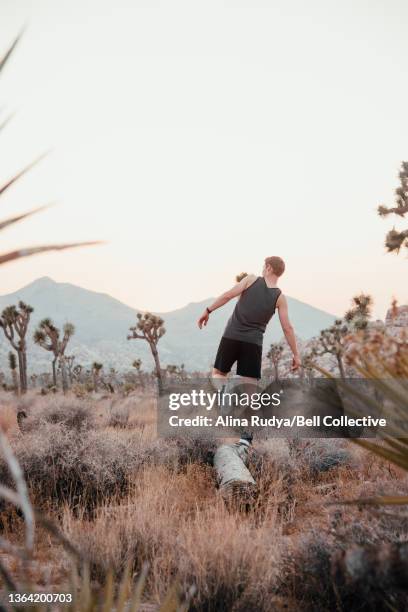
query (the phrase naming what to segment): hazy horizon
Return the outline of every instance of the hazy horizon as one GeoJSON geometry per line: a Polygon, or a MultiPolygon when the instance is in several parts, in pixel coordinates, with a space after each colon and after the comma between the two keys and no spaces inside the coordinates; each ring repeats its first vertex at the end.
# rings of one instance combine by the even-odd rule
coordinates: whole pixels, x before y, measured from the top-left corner
{"type": "MultiPolygon", "coordinates": [[[[108,296],[114,299],[119,300],[115,296],[105,292],[99,292],[77,283],[71,283],[67,281],[58,281],[48,275],[34,279],[30,283],[22,285],[22,286],[11,292],[0,293],[0,297],[4,297],[17,293],[21,290],[41,280],[48,280],[54,283],[60,284],[65,284],[65,283],[78,288],[108,296]]],[[[214,295],[209,295],[200,300],[193,300],[184,304],[179,307],[165,311],[151,311],[157,314],[166,314],[185,307],[189,305],[204,302],[209,298],[211,299],[217,297],[214,295]]],[[[308,304],[303,301],[288,295],[291,299],[308,305],[318,310],[323,310],[314,304],[308,304]]],[[[137,306],[132,305],[120,300],[119,301],[124,305],[139,310],[144,310],[137,306]]],[[[336,317],[337,313],[326,313],[336,317]]]]}
{"type": "Polygon", "coordinates": [[[330,313],[343,314],[354,294],[364,291],[375,297],[374,317],[383,318],[393,296],[408,304],[406,254],[388,255],[384,248],[385,233],[394,226],[406,227],[406,220],[380,219],[375,212],[380,202],[392,206],[400,162],[408,157],[408,128],[405,123],[408,91],[405,75],[407,4],[399,0],[365,2],[313,0],[306,5],[299,0],[267,2],[258,0],[218,1],[175,0],[168,4],[157,0],[100,1],[0,0],[0,55],[25,23],[28,28],[1,79],[1,120],[9,112],[18,111],[0,136],[1,183],[45,150],[53,151],[2,198],[3,218],[55,200],[59,205],[3,232],[2,250],[35,244],[92,239],[107,240],[106,246],[31,258],[2,267],[2,294],[11,293],[43,275],[107,294],[137,309],[167,312],[226,290],[241,270],[260,274],[264,257],[278,254],[288,263],[281,285],[287,295],[330,313]]]}

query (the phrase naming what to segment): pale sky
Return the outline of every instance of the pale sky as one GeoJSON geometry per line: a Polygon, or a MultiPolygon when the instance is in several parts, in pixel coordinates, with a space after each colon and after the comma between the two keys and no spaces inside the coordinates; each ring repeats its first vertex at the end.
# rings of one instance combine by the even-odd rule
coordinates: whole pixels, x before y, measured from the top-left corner
{"type": "Polygon", "coordinates": [[[384,237],[395,219],[382,220],[375,214],[378,203],[392,204],[400,162],[408,157],[408,82],[406,76],[408,5],[404,0],[223,0],[0,0],[0,48],[5,50],[22,25],[27,24],[26,35],[0,80],[0,109],[18,112],[0,138],[1,181],[46,149],[51,155],[1,198],[2,218],[54,200],[56,207],[2,233],[2,250],[44,242],[101,239],[109,242],[104,247],[45,255],[2,267],[0,293],[8,293],[43,275],[110,294],[135,307],[164,312],[223,292],[239,271],[260,273],[265,255],[281,255],[288,266],[281,284],[287,294],[333,313],[343,314],[355,292],[370,292],[375,300],[375,315],[383,317],[393,295],[402,303],[408,303],[408,257],[385,254],[384,237]]]}

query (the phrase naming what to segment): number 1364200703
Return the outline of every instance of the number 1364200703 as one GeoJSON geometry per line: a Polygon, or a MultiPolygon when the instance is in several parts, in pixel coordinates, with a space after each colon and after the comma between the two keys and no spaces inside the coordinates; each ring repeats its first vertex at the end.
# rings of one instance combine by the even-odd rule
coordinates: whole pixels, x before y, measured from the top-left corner
{"type": "Polygon", "coordinates": [[[13,592],[8,595],[9,603],[13,604],[24,604],[29,606],[30,604],[47,603],[58,603],[62,604],[67,603],[71,603],[73,598],[71,593],[25,593],[13,592]]]}

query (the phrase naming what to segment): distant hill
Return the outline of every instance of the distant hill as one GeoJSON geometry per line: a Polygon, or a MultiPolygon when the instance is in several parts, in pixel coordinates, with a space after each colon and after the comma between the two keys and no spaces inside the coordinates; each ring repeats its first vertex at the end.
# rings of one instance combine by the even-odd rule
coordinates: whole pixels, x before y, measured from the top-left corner
{"type": "MultiPolygon", "coordinates": [[[[49,316],[59,327],[69,320],[75,325],[76,331],[67,354],[76,354],[76,362],[87,365],[95,361],[101,361],[106,368],[113,366],[119,370],[128,369],[135,358],[140,357],[148,370],[153,364],[146,343],[138,340],[126,341],[128,328],[135,323],[137,310],[106,294],[94,292],[68,283],[58,283],[47,277],[43,277],[11,294],[0,296],[0,310],[11,304],[15,304],[21,299],[34,307],[29,335],[29,369],[31,373],[48,370],[51,359],[50,354],[34,345],[31,340],[34,329],[39,320],[49,316]]],[[[218,343],[227,320],[235,304],[229,304],[212,314],[208,325],[203,331],[198,329],[196,321],[204,309],[214,298],[210,297],[203,302],[191,303],[179,309],[165,313],[159,313],[164,319],[167,332],[159,344],[163,365],[184,363],[187,370],[207,370],[214,358],[218,343]]],[[[332,323],[335,316],[289,297],[289,312],[298,337],[307,340],[332,323]]],[[[270,325],[265,338],[265,347],[283,336],[276,316],[270,325]]],[[[6,368],[9,346],[5,338],[0,335],[0,368],[6,368]]]]}

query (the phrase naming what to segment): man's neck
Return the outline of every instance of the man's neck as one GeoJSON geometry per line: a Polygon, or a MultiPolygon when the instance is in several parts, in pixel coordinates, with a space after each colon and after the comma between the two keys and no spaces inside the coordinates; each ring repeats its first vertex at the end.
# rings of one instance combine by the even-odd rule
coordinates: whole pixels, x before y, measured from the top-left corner
{"type": "Polygon", "coordinates": [[[277,286],[279,277],[273,274],[267,274],[263,275],[266,285],[270,288],[278,287],[277,286]]]}

